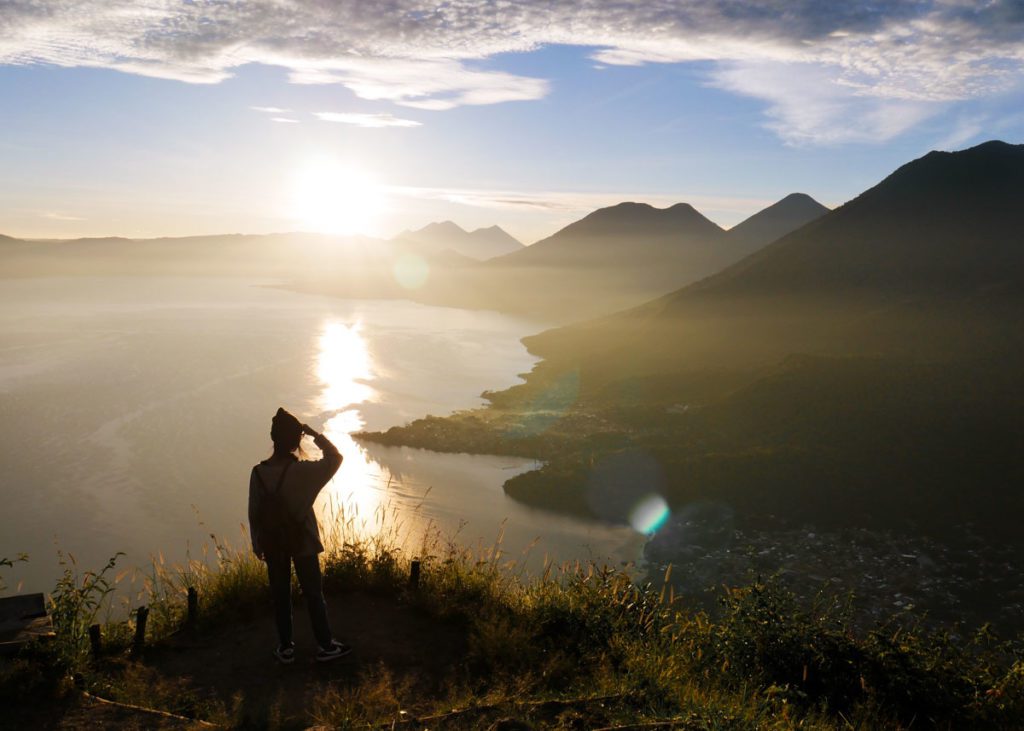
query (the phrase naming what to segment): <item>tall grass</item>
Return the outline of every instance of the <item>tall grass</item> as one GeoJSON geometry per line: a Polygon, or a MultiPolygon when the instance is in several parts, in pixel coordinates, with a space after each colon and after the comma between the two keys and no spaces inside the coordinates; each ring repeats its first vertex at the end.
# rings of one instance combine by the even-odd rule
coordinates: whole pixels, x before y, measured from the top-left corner
{"type": "MultiPolygon", "coordinates": [[[[364,728],[372,724],[401,724],[417,716],[440,728],[479,728],[509,714],[544,728],[590,728],[676,719],[686,727],[709,729],[874,728],[1019,728],[1024,726],[1024,644],[999,640],[984,631],[966,639],[903,621],[883,624],[868,632],[857,632],[847,605],[825,600],[806,607],[774,579],[728,590],[716,619],[674,597],[667,581],[639,586],[627,571],[578,562],[546,565],[540,576],[527,575],[524,560],[510,560],[503,551],[501,529],[493,543],[470,551],[432,527],[411,539],[396,508],[387,503],[365,518],[349,507],[330,504],[322,527],[328,549],[321,557],[327,592],[368,591],[400,599],[414,610],[458,626],[467,638],[465,664],[452,669],[442,691],[401,667],[366,667],[358,681],[334,686],[315,703],[309,720],[344,728],[364,728]],[[419,591],[411,592],[406,582],[413,557],[422,563],[419,591]]],[[[215,639],[217,625],[269,609],[264,566],[249,552],[243,527],[241,549],[214,535],[198,556],[175,566],[156,556],[146,575],[143,599],[150,604],[153,642],[174,632],[183,624],[187,588],[199,590],[203,631],[215,639]]],[[[115,558],[101,571],[62,579],[54,599],[60,645],[70,648],[65,667],[81,667],[85,649],[82,631],[109,595],[115,558]]],[[[169,706],[171,694],[158,692],[152,669],[143,683],[138,673],[89,679],[125,699],[169,706]]],[[[195,713],[215,713],[194,705],[195,713]]]]}
{"type": "Polygon", "coordinates": [[[88,570],[80,571],[73,554],[58,551],[59,563],[63,570],[50,597],[49,610],[56,635],[52,648],[60,662],[70,671],[80,670],[89,650],[89,627],[96,622],[105,611],[109,613],[109,598],[115,592],[116,580],[112,573],[123,553],[118,552],[98,571],[88,570]]]}

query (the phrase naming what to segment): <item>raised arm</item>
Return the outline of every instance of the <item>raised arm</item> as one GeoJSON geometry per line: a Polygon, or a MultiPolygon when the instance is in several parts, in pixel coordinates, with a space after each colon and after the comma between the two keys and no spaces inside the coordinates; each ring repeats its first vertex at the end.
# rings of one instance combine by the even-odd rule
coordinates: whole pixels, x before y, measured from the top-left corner
{"type": "Polygon", "coordinates": [[[343,457],[334,444],[322,433],[318,432],[307,425],[303,423],[303,428],[305,432],[313,436],[315,445],[322,451],[323,458],[316,463],[323,471],[324,475],[324,484],[330,480],[337,471],[343,461],[343,457]]]}
{"type": "Polygon", "coordinates": [[[297,479],[302,509],[310,508],[323,487],[327,484],[337,471],[343,460],[342,456],[334,444],[324,435],[318,432],[307,425],[303,425],[304,431],[312,435],[315,443],[322,453],[322,458],[317,461],[302,461],[296,464],[295,469],[301,477],[297,479]]]}

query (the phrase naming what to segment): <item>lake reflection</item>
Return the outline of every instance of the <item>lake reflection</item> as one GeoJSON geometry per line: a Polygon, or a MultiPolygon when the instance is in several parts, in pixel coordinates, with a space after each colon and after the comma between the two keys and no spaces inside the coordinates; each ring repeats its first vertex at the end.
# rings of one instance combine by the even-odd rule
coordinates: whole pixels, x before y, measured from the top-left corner
{"type": "MultiPolygon", "coordinates": [[[[371,460],[350,435],[364,428],[365,422],[357,406],[377,398],[378,394],[369,384],[374,378],[372,358],[359,320],[349,324],[332,320],[324,323],[315,357],[315,373],[323,388],[316,403],[325,418],[322,429],[343,455],[343,464],[317,502],[318,515],[328,539],[368,538],[382,518],[383,503],[380,485],[384,472],[379,464],[371,460]],[[341,532],[343,527],[353,529],[341,532]]],[[[308,437],[303,449],[316,452],[308,437]]]]}
{"type": "Polygon", "coordinates": [[[345,456],[343,466],[316,504],[329,538],[370,537],[382,525],[411,552],[429,526],[470,546],[490,544],[503,529],[507,556],[514,557],[540,537],[535,557],[629,560],[638,557],[641,537],[628,528],[578,520],[530,509],[508,498],[501,487],[506,480],[537,465],[530,460],[355,444],[350,434],[361,429],[380,430],[430,414],[441,415],[482,404],[481,391],[511,386],[535,361],[518,340],[544,325],[492,313],[423,306],[408,302],[340,300],[281,291],[239,280],[81,278],[0,281],[0,479],[0,556],[29,552],[31,560],[3,573],[10,587],[23,580],[26,591],[48,590],[60,573],[54,544],[73,553],[82,569],[100,568],[116,551],[128,552],[119,565],[144,567],[160,551],[171,563],[198,556],[213,538],[244,548],[249,469],[270,453],[270,417],[282,405],[316,428],[322,428],[345,456]]]}
{"type": "MultiPolygon", "coordinates": [[[[412,552],[436,550],[438,546],[424,549],[424,540],[455,538],[471,550],[481,552],[496,547],[500,555],[539,572],[547,560],[590,560],[616,563],[635,552],[636,536],[627,530],[603,527],[534,509],[510,500],[501,488],[505,480],[539,466],[536,461],[505,457],[438,454],[424,450],[359,444],[350,436],[366,427],[361,409],[380,400],[381,395],[373,386],[376,367],[360,319],[348,323],[332,320],[323,323],[315,358],[315,372],[322,386],[317,405],[323,412],[324,432],[343,454],[344,462],[321,496],[316,505],[326,545],[342,546],[346,541],[384,539],[412,552]],[[622,544],[609,546],[608,538],[618,533],[622,544]]],[[[310,438],[303,448],[317,452],[310,438]]]]}

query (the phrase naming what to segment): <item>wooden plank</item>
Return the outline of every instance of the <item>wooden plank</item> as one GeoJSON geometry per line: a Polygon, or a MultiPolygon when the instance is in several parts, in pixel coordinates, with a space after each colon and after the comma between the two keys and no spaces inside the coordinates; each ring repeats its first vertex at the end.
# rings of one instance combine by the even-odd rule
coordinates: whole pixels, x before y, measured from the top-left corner
{"type": "Polygon", "coordinates": [[[52,621],[46,612],[45,596],[38,593],[0,598],[0,654],[9,654],[15,652],[25,644],[35,639],[54,637],[52,621]]]}
{"type": "Polygon", "coordinates": [[[41,592],[32,594],[22,594],[6,597],[0,597],[0,622],[11,620],[44,616],[47,612],[45,598],[41,592]]]}
{"type": "Polygon", "coordinates": [[[0,655],[15,653],[24,645],[33,640],[51,638],[55,636],[51,618],[48,616],[29,619],[17,631],[0,636],[0,655]]]}

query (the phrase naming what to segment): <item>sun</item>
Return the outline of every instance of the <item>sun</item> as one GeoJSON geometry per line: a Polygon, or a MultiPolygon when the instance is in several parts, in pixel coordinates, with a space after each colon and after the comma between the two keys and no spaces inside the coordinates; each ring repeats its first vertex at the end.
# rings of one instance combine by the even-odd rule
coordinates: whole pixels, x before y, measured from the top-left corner
{"type": "Polygon", "coordinates": [[[291,216],[303,230],[331,234],[373,234],[386,204],[383,189],[373,177],[358,168],[327,159],[320,159],[308,162],[297,169],[292,179],[291,194],[291,216]]]}

